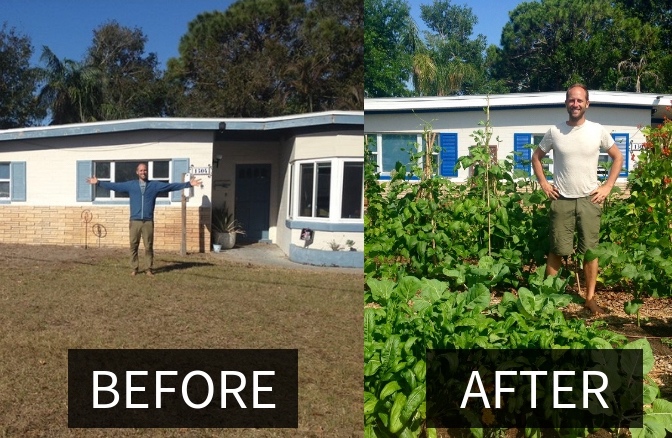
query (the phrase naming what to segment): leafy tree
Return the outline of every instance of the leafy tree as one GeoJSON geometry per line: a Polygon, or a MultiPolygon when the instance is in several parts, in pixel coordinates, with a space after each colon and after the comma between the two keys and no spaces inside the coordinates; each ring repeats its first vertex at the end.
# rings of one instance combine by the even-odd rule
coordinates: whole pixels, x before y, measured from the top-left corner
{"type": "Polygon", "coordinates": [[[362,43],[364,14],[361,0],[346,0],[335,2],[328,0],[317,0],[309,5],[306,17],[301,24],[300,43],[297,56],[284,72],[296,111],[301,113],[328,109],[361,110],[363,106],[364,50],[362,43]]]}
{"type": "Polygon", "coordinates": [[[530,91],[552,91],[565,89],[570,83],[580,81],[592,88],[600,88],[605,78],[610,76],[609,71],[615,69],[620,57],[618,41],[622,39],[615,31],[613,23],[623,20],[623,14],[607,0],[543,0],[539,2],[527,2],[519,4],[510,14],[510,19],[503,29],[501,54],[499,58],[498,76],[507,80],[510,90],[515,92],[530,91]]]}
{"type": "Polygon", "coordinates": [[[669,49],[672,45],[672,10],[669,1],[647,0],[615,0],[616,4],[621,5],[628,15],[637,18],[643,23],[647,23],[656,28],[661,32],[661,45],[669,49]]]}
{"type": "MultiPolygon", "coordinates": [[[[412,75],[413,63],[412,56],[416,48],[413,43],[418,42],[417,30],[410,16],[410,8],[407,2],[403,0],[364,0],[365,20],[364,39],[365,52],[364,56],[366,68],[365,79],[365,94],[369,97],[386,97],[407,95],[408,91],[405,83],[412,75]]],[[[420,74],[416,80],[422,80],[430,73],[420,70],[420,74]]]]}
{"type": "Polygon", "coordinates": [[[31,126],[44,115],[38,106],[34,94],[37,88],[39,76],[37,69],[28,64],[33,52],[33,48],[28,37],[20,35],[12,28],[8,28],[5,22],[0,29],[0,129],[6,129],[31,126]]]}
{"type": "Polygon", "coordinates": [[[625,36],[622,46],[623,54],[618,65],[618,74],[616,88],[628,91],[665,93],[672,90],[672,75],[669,68],[672,63],[672,55],[669,51],[672,47],[672,10],[667,2],[656,2],[649,0],[619,0],[615,3],[621,7],[628,18],[622,23],[622,31],[625,36]]]}
{"type": "Polygon", "coordinates": [[[91,122],[97,120],[98,109],[102,101],[101,72],[83,63],[67,59],[61,60],[45,45],[40,60],[47,66],[43,71],[43,77],[45,84],[39,93],[38,98],[40,103],[49,109],[51,120],[50,125],[57,125],[71,123],[91,122]]]}
{"type": "Polygon", "coordinates": [[[480,34],[472,39],[473,29],[478,20],[470,7],[453,5],[450,0],[434,0],[431,5],[421,5],[421,17],[430,30],[425,33],[426,44],[415,46],[421,48],[414,53],[414,79],[415,93],[423,95],[446,95],[484,93],[502,91],[503,88],[487,76],[484,54],[486,49],[486,37],[480,34]]]}
{"type": "Polygon", "coordinates": [[[618,58],[612,49],[613,41],[606,43],[609,39],[604,30],[609,28],[616,11],[607,0],[543,0],[538,3],[534,2],[522,3],[510,13],[510,20],[504,27],[502,34],[501,74],[508,79],[511,91],[552,91],[565,89],[570,82],[583,82],[591,88],[600,88],[601,82],[610,66],[615,66],[618,58]]]}
{"type": "Polygon", "coordinates": [[[95,29],[92,45],[88,49],[85,63],[88,68],[92,68],[101,73],[102,99],[96,119],[101,120],[108,120],[162,115],[163,98],[156,54],[152,53],[145,55],[145,45],[148,39],[139,28],[132,29],[122,26],[114,20],[95,29]]]}
{"type": "Polygon", "coordinates": [[[552,91],[563,90],[571,83],[580,81],[592,88],[644,92],[666,92],[672,85],[670,45],[670,26],[672,15],[666,2],[655,2],[648,0],[542,0],[538,2],[527,2],[519,4],[510,14],[510,19],[502,31],[502,48],[489,51],[487,59],[492,76],[506,83],[510,91],[552,91]]]}
{"type": "Polygon", "coordinates": [[[189,31],[180,39],[180,58],[169,60],[165,78],[170,94],[169,113],[184,116],[203,116],[258,117],[338,109],[363,108],[363,50],[361,45],[363,20],[363,8],[354,0],[336,3],[320,0],[307,3],[302,0],[240,0],[229,7],[226,11],[201,14],[189,24],[189,31]]]}
{"type": "Polygon", "coordinates": [[[288,60],[294,59],[298,41],[295,36],[305,12],[304,4],[297,0],[282,0],[278,2],[267,0],[242,0],[232,5],[227,11],[202,14],[189,24],[189,30],[180,43],[180,62],[167,65],[170,70],[178,67],[182,70],[176,74],[181,77],[186,92],[177,109],[177,115],[246,117],[280,115],[289,103],[289,96],[281,79],[288,60]]]}
{"type": "Polygon", "coordinates": [[[45,84],[39,94],[39,99],[42,104],[48,107],[53,125],[162,115],[164,104],[161,79],[155,54],[144,55],[144,46],[147,39],[139,29],[128,29],[113,21],[94,30],[94,39],[83,62],[66,59],[60,60],[48,47],[44,47],[41,60],[46,66],[43,70],[43,77],[45,84]]]}

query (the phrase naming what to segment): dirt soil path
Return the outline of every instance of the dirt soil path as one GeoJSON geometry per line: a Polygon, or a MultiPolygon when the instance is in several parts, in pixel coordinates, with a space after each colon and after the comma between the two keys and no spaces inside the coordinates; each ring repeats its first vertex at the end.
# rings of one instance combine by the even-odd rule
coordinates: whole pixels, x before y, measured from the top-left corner
{"type": "Polygon", "coordinates": [[[623,335],[631,341],[646,337],[652,348],[656,360],[651,375],[660,388],[662,398],[672,399],[672,297],[658,298],[643,298],[644,303],[640,310],[640,323],[638,327],[636,315],[629,315],[624,312],[624,303],[632,299],[632,295],[627,292],[597,290],[598,303],[605,311],[604,315],[594,316],[579,304],[571,303],[564,311],[566,318],[579,318],[584,319],[588,322],[599,320],[606,322],[609,330],[623,335]]]}

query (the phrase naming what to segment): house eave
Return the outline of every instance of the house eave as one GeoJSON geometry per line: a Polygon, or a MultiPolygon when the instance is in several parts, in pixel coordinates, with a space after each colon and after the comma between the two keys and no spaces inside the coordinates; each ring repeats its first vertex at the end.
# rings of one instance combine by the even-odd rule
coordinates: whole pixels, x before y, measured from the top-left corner
{"type": "Polygon", "coordinates": [[[100,134],[147,130],[172,130],[205,131],[217,132],[222,130],[231,131],[271,131],[337,125],[364,125],[364,113],[360,111],[329,111],[318,113],[309,113],[296,115],[266,118],[145,118],[74,124],[9,129],[0,131],[0,141],[5,141],[100,134]]]}

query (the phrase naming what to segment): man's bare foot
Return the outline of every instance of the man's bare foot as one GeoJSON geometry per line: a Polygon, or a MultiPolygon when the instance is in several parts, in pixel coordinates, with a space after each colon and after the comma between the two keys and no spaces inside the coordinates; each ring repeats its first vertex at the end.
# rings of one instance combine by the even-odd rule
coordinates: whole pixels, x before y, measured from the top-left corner
{"type": "Polygon", "coordinates": [[[600,314],[604,314],[605,312],[603,309],[598,306],[596,300],[593,298],[594,299],[586,300],[583,307],[590,311],[595,316],[600,314]]]}

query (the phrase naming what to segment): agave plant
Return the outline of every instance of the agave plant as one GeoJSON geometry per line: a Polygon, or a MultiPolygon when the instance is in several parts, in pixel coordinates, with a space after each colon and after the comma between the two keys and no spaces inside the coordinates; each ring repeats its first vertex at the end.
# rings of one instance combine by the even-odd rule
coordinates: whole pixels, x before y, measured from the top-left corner
{"type": "Polygon", "coordinates": [[[229,213],[226,203],[223,203],[221,207],[212,208],[212,233],[226,233],[245,234],[245,231],[239,221],[233,217],[233,213],[229,213]]]}

